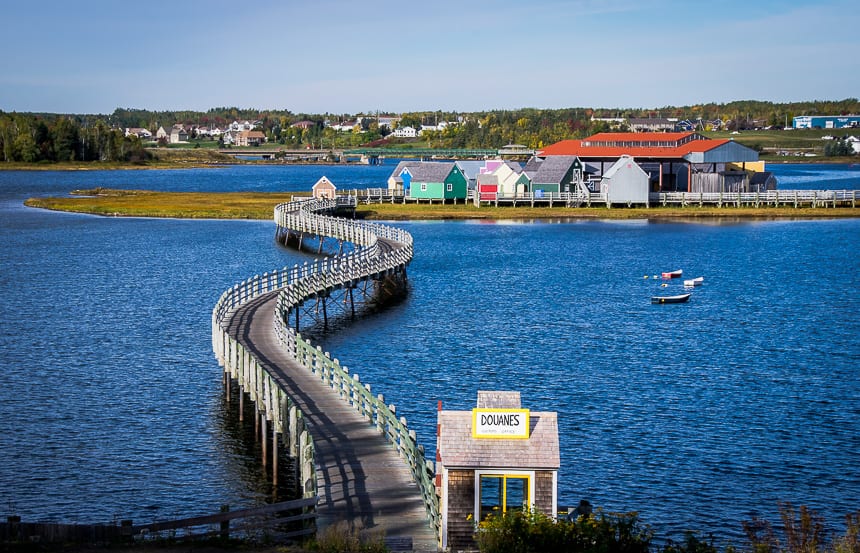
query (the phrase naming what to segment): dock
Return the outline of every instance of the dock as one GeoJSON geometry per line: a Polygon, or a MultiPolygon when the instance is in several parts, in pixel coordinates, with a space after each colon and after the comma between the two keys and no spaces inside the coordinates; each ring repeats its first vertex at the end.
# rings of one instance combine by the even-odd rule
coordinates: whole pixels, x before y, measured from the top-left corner
{"type": "Polygon", "coordinates": [[[439,535],[438,500],[435,492],[432,462],[427,462],[415,434],[382,395],[371,394],[371,386],[329,354],[302,337],[299,329],[308,324],[326,324],[337,308],[354,317],[357,305],[384,300],[387,295],[396,294],[406,281],[405,268],[412,256],[412,238],[408,233],[391,227],[329,216],[338,206],[336,200],[306,200],[279,205],[275,210],[278,240],[291,246],[330,238],[355,244],[355,251],[253,277],[225,292],[213,311],[213,349],[224,369],[225,383],[238,382],[241,402],[246,395],[255,403],[263,432],[263,464],[277,466],[279,456],[287,455],[296,460],[303,497],[318,497],[316,512],[318,530],[341,523],[371,535],[383,535],[393,550],[437,551],[439,535]]]}

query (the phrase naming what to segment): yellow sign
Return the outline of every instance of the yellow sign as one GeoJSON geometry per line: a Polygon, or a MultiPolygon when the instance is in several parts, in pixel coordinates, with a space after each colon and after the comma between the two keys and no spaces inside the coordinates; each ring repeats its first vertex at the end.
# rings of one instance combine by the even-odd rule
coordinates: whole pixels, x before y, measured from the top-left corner
{"type": "Polygon", "coordinates": [[[477,408],[472,410],[472,437],[478,439],[528,439],[530,430],[529,409],[505,409],[477,408]]]}

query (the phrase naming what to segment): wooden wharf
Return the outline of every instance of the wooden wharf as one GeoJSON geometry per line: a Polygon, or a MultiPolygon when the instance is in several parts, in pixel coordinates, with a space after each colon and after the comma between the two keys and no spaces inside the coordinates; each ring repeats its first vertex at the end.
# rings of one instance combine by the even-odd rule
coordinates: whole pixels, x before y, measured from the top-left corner
{"type": "Polygon", "coordinates": [[[225,388],[229,398],[231,381],[238,382],[241,403],[246,395],[254,402],[263,438],[263,466],[272,465],[272,476],[276,479],[278,457],[285,454],[295,459],[297,478],[304,498],[318,497],[316,513],[320,529],[343,522],[358,530],[383,533],[390,547],[395,550],[438,551],[440,517],[432,462],[427,461],[414,433],[381,394],[371,394],[371,387],[329,354],[300,335],[300,323],[328,324],[329,315],[356,316],[355,304],[381,302],[405,289],[406,268],[412,257],[412,238],[407,232],[387,226],[324,215],[335,211],[342,204],[354,205],[354,198],[334,200],[310,200],[290,202],[276,206],[277,240],[300,247],[305,240],[330,238],[353,243],[355,251],[253,277],[223,293],[213,312],[213,350],[224,368],[225,388]]]}
{"type": "MultiPolygon", "coordinates": [[[[649,207],[656,207],[747,207],[764,208],[768,207],[821,208],[856,207],[860,202],[860,190],[772,190],[763,192],[653,192],[649,194],[649,207]]],[[[474,191],[470,191],[466,199],[458,201],[483,206],[544,207],[610,207],[604,194],[597,192],[586,194],[579,192],[499,194],[485,194],[476,199],[474,191]]],[[[383,203],[401,204],[412,203],[444,203],[443,199],[413,198],[401,189],[370,188],[346,191],[348,195],[354,198],[356,203],[366,204],[383,203]]]]}

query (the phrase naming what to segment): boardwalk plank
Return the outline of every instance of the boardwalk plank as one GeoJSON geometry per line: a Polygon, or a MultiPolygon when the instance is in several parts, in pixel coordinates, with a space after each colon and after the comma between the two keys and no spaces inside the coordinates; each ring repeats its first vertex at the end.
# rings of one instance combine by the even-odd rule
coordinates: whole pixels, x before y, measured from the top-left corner
{"type": "Polygon", "coordinates": [[[318,509],[320,528],[342,521],[373,531],[380,531],[399,546],[410,542],[414,551],[437,551],[435,533],[430,524],[418,486],[414,483],[409,469],[399,456],[397,451],[383,436],[315,375],[297,363],[281,346],[273,327],[276,292],[258,297],[239,308],[231,315],[226,327],[229,333],[255,355],[268,373],[274,376],[305,416],[316,449],[317,481],[320,498],[318,509]]]}

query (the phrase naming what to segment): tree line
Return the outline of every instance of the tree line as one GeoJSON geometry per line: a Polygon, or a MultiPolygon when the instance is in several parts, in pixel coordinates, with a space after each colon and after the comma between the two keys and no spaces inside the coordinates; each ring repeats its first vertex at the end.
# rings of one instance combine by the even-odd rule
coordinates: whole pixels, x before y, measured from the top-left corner
{"type": "Polygon", "coordinates": [[[152,157],[137,136],[126,136],[123,129],[113,128],[100,118],[91,121],[85,116],[66,116],[51,114],[8,114],[0,111],[0,159],[5,162],[37,163],[42,162],[88,162],[93,161],[143,163],[152,157]]]}
{"type": "Polygon", "coordinates": [[[189,127],[225,127],[233,121],[254,121],[270,142],[289,148],[335,149],[398,142],[389,137],[393,129],[379,124],[379,117],[400,117],[396,125],[418,127],[453,122],[441,130],[424,131],[420,139],[422,145],[441,148],[499,148],[509,144],[520,144],[530,148],[541,148],[564,139],[581,138],[599,132],[624,129],[608,119],[641,118],[672,118],[697,122],[703,131],[716,124],[727,130],[789,126],[795,115],[840,115],[860,113],[860,102],[856,97],[842,100],[778,103],[750,100],[645,109],[621,108],[577,108],[549,109],[527,108],[478,112],[432,111],[402,113],[324,114],[294,113],[288,110],[264,110],[217,106],[206,111],[153,111],[120,107],[109,115],[22,113],[0,113],[0,149],[3,161],[33,162],[72,161],[111,161],[128,162],[145,161],[148,157],[144,144],[134,136],[125,137],[125,128],[145,128],[154,134],[160,126],[168,129],[177,123],[189,127]],[[357,120],[361,125],[352,132],[338,132],[324,124],[357,120]]]}

